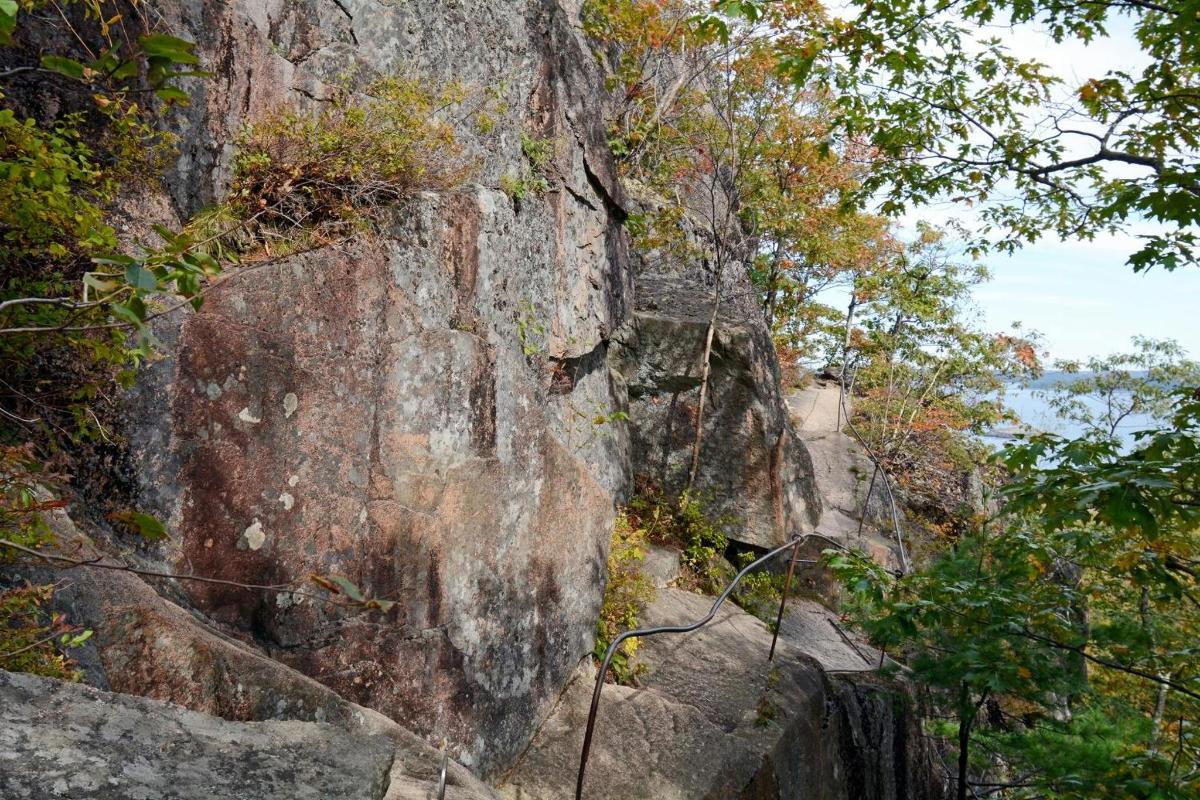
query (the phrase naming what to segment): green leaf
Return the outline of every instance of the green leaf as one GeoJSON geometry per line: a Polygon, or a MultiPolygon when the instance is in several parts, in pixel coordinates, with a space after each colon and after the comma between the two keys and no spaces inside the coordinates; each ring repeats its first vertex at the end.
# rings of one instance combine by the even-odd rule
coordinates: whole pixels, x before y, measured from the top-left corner
{"type": "Polygon", "coordinates": [[[85,65],[72,59],[55,55],[46,55],[41,57],[40,62],[43,68],[50,70],[73,79],[82,80],[84,76],[85,65]]]}
{"type": "Polygon", "coordinates": [[[205,275],[213,276],[219,274],[221,270],[221,265],[217,260],[207,253],[201,252],[196,252],[191,257],[191,261],[195,263],[205,275]]]}
{"type": "Polygon", "coordinates": [[[363,602],[365,597],[359,588],[347,578],[340,576],[334,575],[327,578],[338,587],[340,591],[352,600],[356,602],[363,602]]]}
{"type": "Polygon", "coordinates": [[[189,105],[190,101],[189,95],[183,90],[173,86],[164,86],[155,90],[155,93],[160,99],[169,104],[189,105]]]}
{"type": "Polygon", "coordinates": [[[106,294],[119,287],[116,281],[107,279],[98,273],[86,273],[83,277],[82,281],[84,285],[93,289],[102,294],[106,294]]]}
{"type": "Polygon", "coordinates": [[[118,318],[135,325],[140,328],[145,324],[146,308],[144,302],[137,296],[130,298],[129,303],[113,303],[111,307],[112,313],[118,318]]]}
{"type": "Polygon", "coordinates": [[[125,526],[149,542],[155,542],[167,538],[167,532],[163,523],[153,516],[132,510],[114,512],[109,518],[125,526]]]}
{"type": "Polygon", "coordinates": [[[152,224],[152,230],[158,234],[176,253],[183,245],[184,235],[175,232],[168,228],[159,224],[152,224]]]}
{"type": "Polygon", "coordinates": [[[120,80],[125,80],[134,77],[138,74],[138,64],[136,60],[132,59],[128,59],[117,66],[112,73],[112,78],[120,80]]]}
{"type": "Polygon", "coordinates": [[[11,38],[11,35],[15,28],[16,18],[19,8],[16,0],[0,0],[0,44],[8,44],[11,38]]]}
{"type": "Polygon", "coordinates": [[[125,271],[125,278],[127,283],[135,289],[143,291],[152,291],[157,288],[158,282],[154,275],[148,270],[137,264],[128,265],[125,271]]]}
{"type": "Polygon", "coordinates": [[[183,39],[165,34],[150,34],[139,37],[139,43],[148,57],[165,59],[175,64],[194,64],[199,63],[199,59],[193,52],[194,44],[183,39]]]}
{"type": "Polygon", "coordinates": [[[80,646],[90,639],[94,632],[90,629],[74,635],[67,634],[62,637],[61,642],[64,647],[71,648],[80,646]]]}

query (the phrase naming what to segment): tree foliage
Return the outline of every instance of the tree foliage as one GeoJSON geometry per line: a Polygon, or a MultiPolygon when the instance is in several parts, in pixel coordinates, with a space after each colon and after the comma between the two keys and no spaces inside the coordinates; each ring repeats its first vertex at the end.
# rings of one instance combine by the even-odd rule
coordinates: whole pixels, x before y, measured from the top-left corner
{"type": "MultiPolygon", "coordinates": [[[[653,583],[644,575],[641,567],[648,545],[649,531],[643,527],[639,518],[620,509],[615,520],[608,560],[608,572],[597,629],[596,641],[593,654],[596,659],[602,661],[612,641],[623,632],[637,628],[642,610],[654,599],[655,591],[653,583]]],[[[646,666],[634,663],[640,640],[636,636],[624,641],[614,655],[611,665],[616,682],[626,684],[633,682],[646,666]]]]}
{"type": "MultiPolygon", "coordinates": [[[[1063,411],[1079,415],[1075,400],[1086,393],[1124,401],[1091,421],[1105,433],[1071,441],[1046,435],[1007,450],[1000,463],[1009,474],[998,515],[961,528],[949,547],[911,574],[895,579],[866,558],[831,552],[831,562],[855,594],[853,613],[874,640],[907,664],[907,673],[933,692],[948,718],[934,728],[958,759],[951,772],[959,796],[1184,798],[1197,794],[1197,564],[1196,401],[1185,391],[1167,413],[1164,398],[1171,381],[1194,382],[1188,371],[1142,382],[1129,369],[1176,356],[1159,344],[1138,343],[1142,353],[1093,363],[1101,376],[1060,397],[1063,411]],[[1123,450],[1110,434],[1131,405],[1161,419],[1158,429],[1139,433],[1132,450],[1123,450]]],[[[1128,261],[1137,270],[1193,265],[1200,206],[1195,120],[1199,105],[1195,3],[978,2],[854,2],[834,16],[808,15],[776,49],[781,76],[830,100],[828,148],[835,153],[868,152],[873,164],[851,191],[861,204],[895,215],[940,199],[974,204],[983,223],[968,240],[971,254],[1010,250],[1049,234],[1078,239],[1130,229],[1143,240],[1128,261]],[[1038,26],[1052,44],[1087,43],[1127,28],[1144,57],[1139,65],[1115,65],[1075,83],[1013,50],[996,31],[1014,25],[1018,37],[1038,26]]],[[[770,4],[725,3],[718,9],[754,21],[770,4]]],[[[911,358],[938,368],[923,350],[911,358]]],[[[1025,361],[1026,344],[1018,342],[1014,355],[1025,361]]]]}
{"type": "Polygon", "coordinates": [[[1137,422],[1141,424],[1169,421],[1173,413],[1176,389],[1182,386],[1200,386],[1200,364],[1187,358],[1186,353],[1177,342],[1138,336],[1133,339],[1134,350],[1102,357],[1096,356],[1081,361],[1071,360],[1057,362],[1056,367],[1067,374],[1068,378],[1039,393],[1057,416],[1078,426],[1089,435],[1116,438],[1122,427],[1137,422]]]}
{"type": "Polygon", "coordinates": [[[139,101],[151,92],[164,104],[187,102],[178,79],[198,75],[192,45],[159,29],[140,15],[126,18],[113,3],[73,3],[55,12],[74,49],[36,56],[19,38],[26,27],[46,26],[34,9],[41,3],[24,3],[0,11],[1,29],[16,58],[32,62],[6,70],[0,90],[0,169],[5,185],[0,201],[0,371],[5,376],[0,388],[0,434],[9,444],[32,440],[44,449],[108,436],[96,411],[110,385],[128,381],[127,369],[146,356],[145,348],[129,345],[119,326],[142,323],[147,315],[145,298],[177,281],[184,293],[206,267],[184,263],[170,274],[154,275],[116,255],[118,243],[108,215],[119,194],[136,191],[161,170],[171,151],[171,137],[155,128],[151,111],[139,101]],[[46,81],[62,98],[63,112],[46,120],[35,118],[9,94],[24,95],[23,80],[46,81]]]}
{"type": "Polygon", "coordinates": [[[1200,71],[1195,2],[1045,0],[1016,2],[874,0],[850,3],[842,13],[811,30],[803,44],[786,52],[784,70],[800,84],[817,86],[837,97],[836,129],[843,140],[876,150],[879,165],[863,183],[861,197],[883,194],[882,210],[893,214],[939,198],[979,203],[985,223],[975,245],[1009,250],[1051,232],[1065,238],[1084,238],[1145,222],[1151,227],[1129,261],[1137,269],[1197,264],[1196,227],[1200,220],[1200,150],[1194,120],[1200,108],[1200,71]],[[1018,52],[1010,42],[1024,34],[1036,40],[1040,32],[1049,46],[1092,43],[1111,36],[1127,36],[1140,48],[1143,64],[1114,64],[1077,82],[1070,75],[1056,74],[1036,57],[1041,53],[1018,52]],[[1015,32],[1007,40],[997,32],[1011,25],[1015,32]]]}
{"type": "Polygon", "coordinates": [[[1001,457],[1012,478],[1003,488],[1004,511],[965,536],[919,571],[895,581],[864,557],[830,553],[832,565],[855,594],[854,614],[874,642],[905,661],[914,678],[944,694],[952,720],[946,732],[965,763],[959,795],[971,784],[1001,786],[1005,797],[1191,797],[1200,785],[1200,739],[1195,728],[1200,708],[1200,661],[1196,645],[1200,620],[1200,405],[1192,396],[1178,397],[1169,427],[1139,434],[1136,447],[1127,454],[1109,438],[1066,440],[1049,434],[1006,450],[1001,457]],[[978,739],[978,751],[971,755],[971,735],[978,739]]]}
{"type": "Polygon", "coordinates": [[[987,450],[976,437],[1010,415],[1002,405],[1006,382],[1034,375],[1040,370],[1035,341],[1027,333],[992,334],[978,324],[970,291],[989,277],[985,267],[958,259],[946,232],[920,224],[917,237],[896,256],[859,277],[853,286],[851,326],[843,352],[830,352],[831,363],[845,362],[848,388],[853,398],[855,429],[886,471],[897,479],[906,493],[909,510],[923,515],[923,524],[952,534],[970,521],[981,501],[967,477],[984,466],[987,450]]]}
{"type": "MultiPolygon", "coordinates": [[[[833,98],[827,93],[796,84],[781,72],[785,49],[800,46],[802,31],[824,15],[819,5],[790,1],[763,5],[722,3],[714,14],[711,4],[694,2],[618,2],[594,0],[585,5],[585,26],[611,70],[608,83],[617,95],[610,121],[610,140],[621,170],[643,207],[628,224],[636,247],[659,269],[704,264],[715,275],[731,264],[746,271],[785,365],[818,357],[840,314],[820,300],[824,290],[849,284],[857,273],[868,271],[897,251],[896,239],[884,218],[856,211],[846,203],[872,167],[868,151],[831,148],[833,98]]],[[[726,285],[741,285],[725,273],[726,285]]]]}

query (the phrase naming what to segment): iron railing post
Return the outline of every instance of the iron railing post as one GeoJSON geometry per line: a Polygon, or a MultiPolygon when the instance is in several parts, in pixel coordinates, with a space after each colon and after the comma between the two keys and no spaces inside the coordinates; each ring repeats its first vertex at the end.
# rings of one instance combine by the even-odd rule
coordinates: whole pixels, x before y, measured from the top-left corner
{"type": "Polygon", "coordinates": [[[780,630],[796,561],[802,539],[797,537],[790,556],[784,585],[781,596],[781,600],[776,618],[768,660],[773,662],[773,659],[780,630]]]}

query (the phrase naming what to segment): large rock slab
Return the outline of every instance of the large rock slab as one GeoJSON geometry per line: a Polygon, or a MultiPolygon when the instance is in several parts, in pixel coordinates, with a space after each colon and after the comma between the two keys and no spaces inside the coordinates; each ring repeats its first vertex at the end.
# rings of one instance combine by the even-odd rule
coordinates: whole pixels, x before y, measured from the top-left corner
{"type": "Polygon", "coordinates": [[[847,424],[843,414],[839,413],[839,390],[836,383],[815,381],[807,387],[786,392],[785,399],[788,410],[800,439],[804,442],[813,463],[815,484],[822,501],[821,514],[818,525],[822,532],[843,538],[859,535],[859,519],[865,518],[864,530],[871,532],[890,524],[885,491],[881,479],[871,485],[873,464],[864,449],[844,430],[847,424]]]}
{"type": "Polygon", "coordinates": [[[195,82],[192,106],[175,112],[183,150],[170,183],[177,206],[191,212],[222,196],[239,128],[275,107],[316,108],[346,73],[362,88],[373,77],[397,72],[465,84],[475,103],[489,101],[494,124],[486,131],[467,118],[455,120],[460,140],[477,168],[472,186],[414,198],[383,231],[250,270],[209,293],[203,311],[159,326],[171,356],[145,372],[132,401],[130,438],[143,501],[171,522],[172,542],[162,556],[173,569],[244,583],[285,584],[316,574],[339,574],[396,606],[378,619],[314,605],[286,590],[270,594],[231,587],[185,587],[187,603],[348,699],[377,710],[430,738],[447,736],[457,756],[483,774],[502,766],[519,751],[580,657],[592,648],[616,496],[628,486],[628,439],[621,425],[594,422],[624,408],[623,386],[606,364],[607,341],[627,316],[632,285],[621,224],[623,200],[595,100],[604,86],[578,30],[578,9],[547,0],[426,4],[356,0],[242,0],[221,4],[163,1],[163,14],[196,40],[205,63],[219,66],[219,79],[195,82]],[[546,193],[517,200],[499,190],[504,176],[529,170],[521,135],[547,141],[546,193]]]}
{"type": "Polygon", "coordinates": [[[0,795],[9,800],[37,800],[66,797],[75,800],[208,800],[215,797],[250,800],[382,800],[388,792],[393,758],[392,742],[384,736],[354,735],[327,724],[286,721],[250,723],[231,722],[144,698],[104,692],[85,686],[0,671],[0,795]]]}
{"type": "MultiPolygon", "coordinates": [[[[483,768],[502,762],[523,744],[544,702],[556,695],[572,666],[591,646],[613,513],[612,494],[554,428],[544,397],[509,325],[480,323],[474,331],[453,328],[450,319],[455,289],[437,261],[407,243],[431,234],[437,242],[454,222],[435,207],[414,219],[433,228],[379,243],[360,242],[295,258],[269,270],[269,280],[247,280],[211,295],[203,311],[183,323],[170,389],[169,454],[176,466],[174,569],[249,584],[288,584],[315,573],[345,575],[370,595],[397,601],[392,611],[368,622],[359,611],[316,605],[286,590],[267,594],[226,585],[195,584],[184,587],[192,605],[256,638],[269,653],[354,700],[422,732],[451,737],[461,758],[483,768]]],[[[512,264],[481,256],[479,286],[503,281],[512,264]]],[[[501,303],[500,293],[475,296],[470,308],[501,303]]],[[[486,206],[497,216],[513,213],[507,204],[486,206]]]]}
{"type": "MultiPolygon", "coordinates": [[[[442,755],[420,737],[377,712],[349,702],[324,685],[272,659],[243,639],[234,638],[159,594],[140,577],[125,571],[80,567],[52,571],[36,565],[16,563],[0,567],[0,586],[30,581],[57,584],[53,607],[69,620],[94,632],[86,645],[69,653],[82,667],[85,682],[99,688],[140,696],[233,721],[293,720],[326,722],[356,736],[385,736],[393,743],[392,785],[426,789],[436,784],[442,755]]],[[[46,516],[60,548],[83,560],[102,557],[107,564],[120,563],[97,548],[63,511],[57,509],[46,516]]],[[[483,800],[493,796],[489,789],[453,759],[448,763],[448,785],[462,796],[483,800]]],[[[178,594],[180,585],[174,581],[153,579],[164,594],[178,594]]]]}
{"type": "MultiPolygon", "coordinates": [[[[877,653],[832,631],[822,634],[811,618],[822,613],[812,604],[784,624],[774,662],[766,660],[772,637],[762,622],[727,604],[710,625],[692,634],[643,639],[640,659],[648,668],[636,687],[605,686],[583,796],[589,800],[696,800],[785,800],[935,800],[945,794],[906,693],[866,672],[877,653]]],[[[584,668],[568,688],[556,709],[499,791],[511,800],[548,800],[571,796],[595,672],[584,668]]],[[[642,618],[647,625],[682,624],[704,617],[713,599],[674,589],[662,590],[642,618]]]]}
{"type": "MultiPolygon", "coordinates": [[[[714,339],[699,466],[695,487],[702,493],[712,517],[728,517],[727,531],[732,539],[764,548],[779,545],[796,532],[812,529],[820,509],[808,454],[792,428],[779,387],[779,364],[761,315],[730,302],[718,318],[714,339]]],[[[629,324],[619,332],[614,362],[628,387],[634,477],[672,493],[683,490],[689,473],[699,399],[702,361],[707,328],[712,314],[711,290],[687,275],[658,275],[643,273],[638,276],[636,310],[629,324]]]]}
{"type": "MultiPolygon", "coordinates": [[[[881,476],[874,476],[873,463],[866,452],[846,430],[847,423],[839,401],[838,383],[815,380],[804,388],[787,391],[785,399],[793,424],[811,459],[816,490],[821,502],[816,531],[843,545],[862,549],[888,568],[898,569],[901,563],[885,487],[881,476]]],[[[797,579],[802,590],[835,602],[841,588],[823,565],[817,563],[798,566],[797,579]]],[[[804,545],[801,558],[817,561],[830,542],[813,539],[804,545]]],[[[845,410],[854,411],[848,399],[845,410]]]]}

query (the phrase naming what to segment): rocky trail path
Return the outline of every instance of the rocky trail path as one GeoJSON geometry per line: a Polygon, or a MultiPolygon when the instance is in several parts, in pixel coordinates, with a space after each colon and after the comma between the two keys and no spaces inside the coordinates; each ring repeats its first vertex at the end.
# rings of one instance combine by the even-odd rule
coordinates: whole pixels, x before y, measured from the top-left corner
{"type": "Polygon", "coordinates": [[[785,394],[785,400],[794,425],[812,460],[817,491],[822,501],[822,512],[816,529],[846,545],[859,547],[870,553],[881,563],[894,567],[899,565],[882,482],[878,481],[870,490],[873,463],[858,443],[840,428],[846,421],[838,414],[839,394],[837,383],[816,381],[806,388],[793,390],[785,394]],[[860,518],[866,521],[860,527],[860,518]]]}
{"type": "MultiPolygon", "coordinates": [[[[731,603],[724,604],[711,624],[692,633],[642,639],[638,661],[646,667],[635,686],[605,686],[584,791],[586,800],[683,800],[687,798],[805,798],[900,797],[912,787],[895,785],[894,754],[903,753],[911,725],[903,702],[893,689],[871,675],[880,653],[838,626],[836,614],[811,599],[790,599],[773,662],[767,659],[772,637],[767,625],[731,603]],[[868,794],[859,794],[859,786],[875,786],[868,794]]],[[[498,789],[509,800],[559,800],[572,796],[596,670],[589,658],[582,664],[522,758],[498,789]]],[[[714,598],[671,587],[670,558],[657,551],[649,557],[659,591],[639,622],[646,626],[681,625],[704,617],[714,598]]]]}
{"type": "MultiPolygon", "coordinates": [[[[789,601],[774,662],[767,659],[772,634],[763,622],[729,602],[720,609],[713,623],[693,633],[642,639],[638,657],[645,670],[634,686],[607,685],[604,690],[584,792],[588,800],[805,797],[816,798],[920,796],[918,788],[897,784],[894,756],[919,758],[919,746],[904,747],[910,720],[898,694],[871,675],[880,653],[838,624],[837,616],[813,597],[831,600],[837,593],[821,566],[798,569],[798,596],[789,601]]],[[[881,484],[867,497],[873,464],[853,438],[839,430],[837,385],[817,383],[784,396],[792,423],[811,456],[823,510],[816,529],[846,545],[862,547],[886,564],[896,561],[881,484]]],[[[595,675],[590,657],[583,663],[520,761],[499,789],[510,800],[548,800],[572,796],[595,675]]],[[[705,616],[713,598],[673,587],[679,559],[661,548],[652,548],[645,566],[659,590],[639,622],[642,626],[683,625],[705,616]]],[[[803,557],[812,558],[828,545],[813,540],[803,557]]]]}

